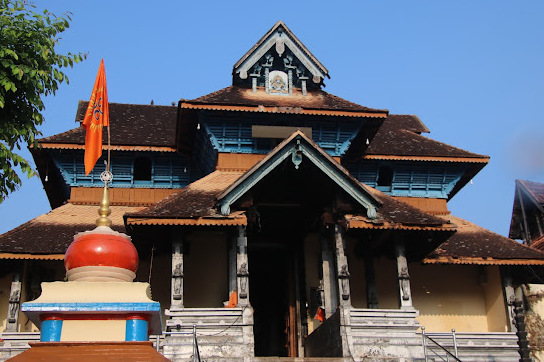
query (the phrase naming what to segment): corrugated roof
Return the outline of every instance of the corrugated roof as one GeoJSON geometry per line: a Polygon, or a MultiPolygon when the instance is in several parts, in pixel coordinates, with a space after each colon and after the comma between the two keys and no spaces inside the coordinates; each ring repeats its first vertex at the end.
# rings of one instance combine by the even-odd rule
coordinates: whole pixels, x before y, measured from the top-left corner
{"type": "MultiPolygon", "coordinates": [[[[76,205],[68,203],[21,225],[5,233],[0,236],[0,253],[5,253],[6,258],[15,258],[14,254],[26,255],[31,254],[28,258],[38,258],[42,254],[64,254],[76,233],[94,229],[96,227],[95,221],[98,217],[98,205],[76,205]]],[[[110,206],[111,211],[112,229],[121,232],[125,232],[123,217],[124,213],[138,211],[143,207],[115,206],[110,206]]]]}
{"type": "Polygon", "coordinates": [[[64,361],[76,361],[80,362],[91,361],[163,361],[170,361],[154,349],[151,342],[145,342],[29,342],[31,348],[22,353],[11,358],[10,361],[18,362],[29,361],[49,361],[53,362],[64,361]]]}
{"type": "MultiPolygon", "coordinates": [[[[121,145],[125,146],[156,147],[169,147],[174,148],[176,145],[175,134],[176,136],[177,106],[171,106],[139,105],[133,104],[109,103],[111,144],[117,146],[121,145]]],[[[85,130],[82,126],[68,131],[52,136],[39,139],[38,142],[42,144],[77,144],[81,145],[85,143],[85,130]]],[[[82,121],[89,102],[80,101],[77,110],[76,121],[82,121]]],[[[107,145],[107,140],[106,129],[103,129],[103,143],[107,145]]]]}
{"type": "Polygon", "coordinates": [[[452,215],[447,215],[442,217],[454,224],[457,228],[457,232],[435,250],[426,257],[425,263],[481,264],[485,265],[492,264],[502,265],[519,264],[535,265],[544,264],[544,252],[532,248],[478,226],[468,221],[452,215]]]}

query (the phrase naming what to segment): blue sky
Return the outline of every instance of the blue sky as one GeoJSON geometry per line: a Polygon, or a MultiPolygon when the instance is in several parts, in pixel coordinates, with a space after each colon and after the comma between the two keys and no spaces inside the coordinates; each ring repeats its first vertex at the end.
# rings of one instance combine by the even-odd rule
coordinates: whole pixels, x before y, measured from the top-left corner
{"type": "MultiPolygon", "coordinates": [[[[326,80],[326,91],[368,107],[389,109],[392,114],[417,114],[431,131],[431,138],[474,152],[491,156],[491,162],[448,204],[452,213],[503,235],[508,233],[514,193],[514,180],[522,178],[544,183],[544,118],[541,107],[544,96],[544,1],[478,1],[276,1],[272,2],[182,1],[56,1],[39,1],[39,6],[60,15],[66,11],[72,12],[72,25],[62,36],[60,51],[88,53],[87,61],[67,71],[71,84],[62,86],[55,96],[46,98],[45,123],[41,129],[44,137],[75,128],[75,114],[78,100],[89,100],[101,57],[105,60],[110,102],[168,105],[182,98],[192,99],[230,85],[232,66],[277,20],[282,20],[329,70],[332,79],[326,80]]],[[[0,205],[1,234],[49,210],[49,204],[37,177],[24,181],[24,185],[0,205]]]]}

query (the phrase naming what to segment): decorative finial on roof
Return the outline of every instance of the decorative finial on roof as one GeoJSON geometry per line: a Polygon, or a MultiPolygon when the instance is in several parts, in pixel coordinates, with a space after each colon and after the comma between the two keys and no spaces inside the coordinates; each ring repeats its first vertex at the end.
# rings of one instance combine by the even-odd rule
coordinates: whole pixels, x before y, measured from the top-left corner
{"type": "Polygon", "coordinates": [[[112,225],[112,221],[107,217],[111,214],[111,211],[109,207],[109,200],[107,182],[105,186],[104,185],[104,190],[103,195],[98,212],[100,216],[96,221],[96,225],[99,226],[106,226],[110,227],[112,225]]]}
{"type": "Polygon", "coordinates": [[[104,190],[98,213],[100,216],[96,221],[96,226],[106,226],[110,227],[112,225],[112,221],[107,217],[112,213],[109,207],[109,203],[108,186],[112,179],[112,174],[109,170],[109,164],[107,170],[102,173],[100,177],[104,184],[104,190]]]}

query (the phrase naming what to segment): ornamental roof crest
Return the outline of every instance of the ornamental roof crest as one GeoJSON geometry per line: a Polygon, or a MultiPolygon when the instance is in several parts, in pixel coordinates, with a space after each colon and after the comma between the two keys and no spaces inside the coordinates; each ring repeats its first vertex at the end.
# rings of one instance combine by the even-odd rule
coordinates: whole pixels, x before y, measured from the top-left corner
{"type": "Polygon", "coordinates": [[[319,89],[323,84],[325,77],[329,77],[328,71],[317,59],[298,39],[280,19],[234,66],[233,71],[233,85],[252,87],[255,93],[259,87],[265,88],[266,93],[273,95],[289,95],[296,89],[305,95],[308,89],[319,89]]]}

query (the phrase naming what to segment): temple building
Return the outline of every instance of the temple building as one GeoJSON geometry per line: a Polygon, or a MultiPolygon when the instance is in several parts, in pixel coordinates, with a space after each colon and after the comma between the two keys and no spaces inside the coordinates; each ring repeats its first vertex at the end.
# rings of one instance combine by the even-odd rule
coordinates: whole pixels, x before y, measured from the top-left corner
{"type": "MultiPolygon", "coordinates": [[[[516,180],[515,187],[514,200],[509,235],[510,238],[521,240],[524,244],[539,250],[544,250],[544,184],[536,182],[524,180],[516,180]]],[[[525,323],[531,348],[531,356],[536,360],[544,360],[544,278],[541,277],[533,283],[529,283],[521,286],[523,298],[523,306],[526,313],[525,323]]]]}
{"type": "MultiPolygon", "coordinates": [[[[372,357],[396,360],[422,359],[436,354],[465,360],[526,361],[527,342],[522,310],[516,306],[516,289],[543,276],[544,252],[494,233],[451,214],[447,204],[489,161],[489,157],[463,150],[426,137],[429,130],[415,115],[398,115],[350,102],[322,90],[330,72],[280,20],[233,66],[232,85],[192,100],[181,99],[177,105],[167,106],[110,103],[112,181],[110,191],[112,229],[130,235],[140,258],[135,281],[151,283],[152,300],[160,302],[163,333],[152,338],[158,351],[171,360],[185,360],[194,355],[195,339],[204,360],[256,360],[260,357],[326,357],[357,361],[372,357]]],[[[40,147],[31,150],[52,210],[0,236],[0,310],[5,310],[2,357],[24,351],[29,340],[40,338],[35,325],[20,310],[20,304],[40,297],[40,283],[63,279],[65,253],[75,233],[92,229],[103,186],[99,176],[104,169],[103,160],[85,177],[83,161],[85,130],[81,127],[39,140],[40,147]]],[[[75,121],[82,121],[88,103],[79,102],[75,121]]]]}

